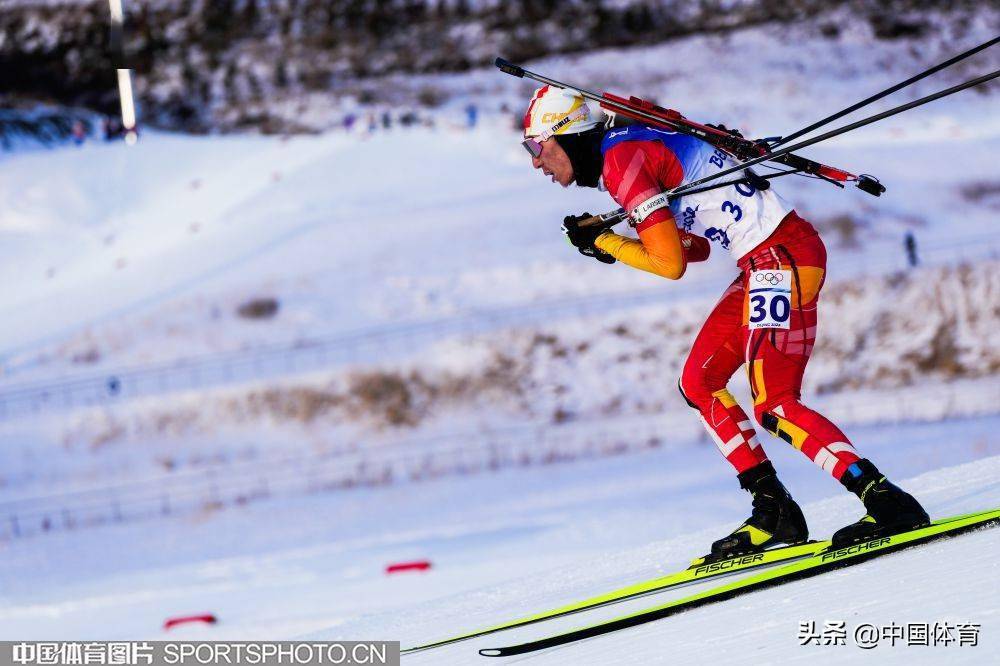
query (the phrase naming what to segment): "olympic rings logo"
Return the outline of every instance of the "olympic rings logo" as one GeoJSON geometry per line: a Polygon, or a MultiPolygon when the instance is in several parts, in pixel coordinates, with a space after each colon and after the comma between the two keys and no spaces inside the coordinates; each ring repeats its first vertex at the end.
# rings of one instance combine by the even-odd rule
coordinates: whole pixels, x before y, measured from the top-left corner
{"type": "Polygon", "coordinates": [[[783,279],[783,274],[770,272],[756,273],[755,278],[758,283],[762,283],[766,282],[774,286],[780,283],[783,279]]]}

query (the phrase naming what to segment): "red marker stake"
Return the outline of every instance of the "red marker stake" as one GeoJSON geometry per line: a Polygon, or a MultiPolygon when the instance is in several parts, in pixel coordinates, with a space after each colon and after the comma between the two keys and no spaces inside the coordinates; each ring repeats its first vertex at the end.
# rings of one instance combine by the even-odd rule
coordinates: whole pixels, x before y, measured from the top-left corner
{"type": "Polygon", "coordinates": [[[426,571],[430,569],[432,565],[430,561],[426,560],[418,560],[414,561],[393,563],[386,566],[385,571],[386,574],[391,574],[408,571],[426,571]]]}
{"type": "Polygon", "coordinates": [[[163,627],[165,631],[182,624],[195,623],[215,624],[217,622],[217,618],[212,614],[202,614],[198,615],[169,618],[165,621],[163,627]]]}

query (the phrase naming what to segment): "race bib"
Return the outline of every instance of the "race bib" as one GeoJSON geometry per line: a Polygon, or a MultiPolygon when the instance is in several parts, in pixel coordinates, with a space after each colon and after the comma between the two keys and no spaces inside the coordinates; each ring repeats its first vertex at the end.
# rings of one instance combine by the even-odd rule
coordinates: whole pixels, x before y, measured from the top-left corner
{"type": "Polygon", "coordinates": [[[748,329],[790,329],[791,297],[791,282],[792,276],[790,270],[757,270],[750,273],[748,288],[749,303],[748,312],[748,329]]]}

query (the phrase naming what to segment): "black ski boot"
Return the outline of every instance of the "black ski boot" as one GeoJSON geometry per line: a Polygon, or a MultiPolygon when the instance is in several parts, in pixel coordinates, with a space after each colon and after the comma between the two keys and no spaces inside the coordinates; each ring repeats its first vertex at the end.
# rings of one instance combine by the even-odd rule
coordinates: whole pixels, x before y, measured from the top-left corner
{"type": "Polygon", "coordinates": [[[713,543],[710,553],[704,561],[714,561],[762,551],[771,546],[781,543],[791,545],[805,542],[808,538],[808,529],[802,512],[778,478],[771,462],[766,461],[738,475],[741,487],[751,493],[753,500],[752,515],[738,528],[728,536],[713,543]]]}
{"type": "Polygon", "coordinates": [[[859,497],[868,512],[858,521],[838,530],[832,537],[832,546],[836,548],[896,534],[928,525],[929,516],[915,498],[887,480],[869,460],[861,459],[850,466],[841,479],[841,483],[850,491],[859,497]]]}

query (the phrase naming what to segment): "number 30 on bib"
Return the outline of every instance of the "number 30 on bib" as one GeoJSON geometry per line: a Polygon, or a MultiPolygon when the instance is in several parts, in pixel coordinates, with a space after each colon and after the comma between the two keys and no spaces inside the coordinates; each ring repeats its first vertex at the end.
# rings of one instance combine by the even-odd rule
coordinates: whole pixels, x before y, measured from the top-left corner
{"type": "Polygon", "coordinates": [[[789,329],[791,306],[791,270],[757,270],[750,272],[748,287],[748,329],[789,329]]]}

